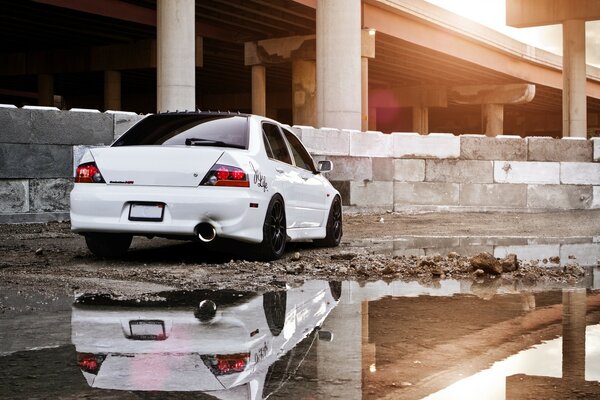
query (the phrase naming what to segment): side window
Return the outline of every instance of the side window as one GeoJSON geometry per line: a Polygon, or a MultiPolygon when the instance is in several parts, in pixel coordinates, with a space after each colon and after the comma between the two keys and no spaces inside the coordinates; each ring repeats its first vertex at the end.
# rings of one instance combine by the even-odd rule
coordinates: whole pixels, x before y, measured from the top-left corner
{"type": "Polygon", "coordinates": [[[293,158],[294,158],[296,166],[310,171],[315,172],[314,162],[312,158],[305,149],[297,137],[293,133],[286,129],[282,127],[284,134],[292,149],[293,158]]]}
{"type": "Polygon", "coordinates": [[[265,147],[266,147],[268,156],[280,161],[290,164],[292,164],[291,158],[284,140],[279,130],[278,126],[268,123],[262,123],[263,134],[263,138],[265,141],[265,147]],[[269,153],[269,149],[271,150],[269,153]]]}

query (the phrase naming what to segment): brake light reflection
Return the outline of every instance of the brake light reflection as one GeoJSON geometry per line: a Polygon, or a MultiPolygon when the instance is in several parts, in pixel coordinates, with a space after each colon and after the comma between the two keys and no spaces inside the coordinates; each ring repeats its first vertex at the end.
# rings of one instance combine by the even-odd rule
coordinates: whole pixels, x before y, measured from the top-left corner
{"type": "Polygon", "coordinates": [[[200,356],[205,364],[211,371],[215,375],[227,375],[244,371],[248,363],[250,355],[249,353],[237,353],[239,354],[219,355],[206,355],[200,356]]]}

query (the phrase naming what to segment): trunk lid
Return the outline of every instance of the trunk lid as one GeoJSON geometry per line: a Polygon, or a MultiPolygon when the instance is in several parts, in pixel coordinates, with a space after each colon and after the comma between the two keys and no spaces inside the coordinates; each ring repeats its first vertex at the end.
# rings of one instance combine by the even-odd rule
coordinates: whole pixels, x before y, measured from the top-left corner
{"type": "Polygon", "coordinates": [[[103,177],[107,184],[120,184],[153,186],[190,187],[198,186],[210,169],[224,153],[222,149],[206,147],[144,146],[125,146],[121,147],[96,148],[90,151],[103,177]]]}

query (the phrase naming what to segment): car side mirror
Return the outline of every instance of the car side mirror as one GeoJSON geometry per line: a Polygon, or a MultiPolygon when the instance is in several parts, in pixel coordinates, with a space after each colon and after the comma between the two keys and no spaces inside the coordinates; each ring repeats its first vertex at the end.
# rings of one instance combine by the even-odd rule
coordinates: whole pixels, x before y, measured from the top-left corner
{"type": "Polygon", "coordinates": [[[318,161],[318,171],[322,173],[331,172],[333,169],[333,163],[329,160],[318,161]]]}

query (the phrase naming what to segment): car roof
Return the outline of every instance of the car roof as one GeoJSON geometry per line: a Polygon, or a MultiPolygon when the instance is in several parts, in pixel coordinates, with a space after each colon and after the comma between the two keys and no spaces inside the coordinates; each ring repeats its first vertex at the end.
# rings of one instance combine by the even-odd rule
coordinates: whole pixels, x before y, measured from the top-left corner
{"type": "Polygon", "coordinates": [[[205,111],[201,110],[195,110],[191,111],[173,111],[159,112],[153,115],[191,115],[214,116],[240,116],[249,117],[253,116],[252,114],[242,113],[238,111],[233,112],[231,111],[215,111],[209,110],[205,111]]]}

